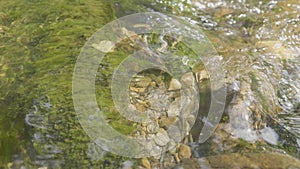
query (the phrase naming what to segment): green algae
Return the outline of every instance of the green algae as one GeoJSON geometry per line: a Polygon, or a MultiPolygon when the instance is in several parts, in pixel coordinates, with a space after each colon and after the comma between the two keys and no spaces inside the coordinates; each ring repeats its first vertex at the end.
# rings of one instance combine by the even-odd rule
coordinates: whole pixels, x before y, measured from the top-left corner
{"type": "MultiPolygon", "coordinates": [[[[61,154],[56,155],[58,159],[64,159],[64,168],[90,166],[90,161],[86,155],[87,145],[90,141],[78,122],[77,117],[72,104],[72,87],[71,89],[73,68],[81,48],[87,39],[98,29],[106,23],[113,19],[114,14],[110,3],[102,3],[94,1],[87,1],[83,2],[77,1],[54,1],[50,2],[44,1],[39,1],[38,3],[25,1],[5,3],[1,1],[1,8],[4,12],[4,16],[2,25],[7,27],[6,37],[1,40],[1,53],[1,74],[4,74],[1,80],[0,92],[1,100],[1,121],[0,125],[1,131],[0,137],[1,147],[0,166],[5,166],[6,163],[11,162],[12,155],[16,153],[25,155],[24,165],[30,168],[34,166],[31,161],[31,155],[26,153],[26,150],[31,151],[30,146],[35,150],[34,154],[38,154],[42,155],[44,153],[43,146],[54,144],[63,150],[61,154]],[[43,96],[48,96],[51,101],[51,108],[45,110],[40,107],[39,111],[44,115],[42,120],[47,126],[47,130],[25,126],[24,121],[19,119],[25,119],[25,115],[29,112],[36,103],[32,103],[33,100],[38,99],[43,96]],[[26,136],[37,132],[43,133],[41,135],[52,134],[56,139],[50,139],[43,143],[27,141],[23,141],[26,136]]],[[[101,164],[101,162],[93,162],[96,166],[101,164]]]]}
{"type": "MultiPolygon", "coordinates": [[[[63,168],[86,168],[91,166],[101,168],[120,168],[122,162],[128,159],[111,154],[107,154],[101,161],[93,161],[87,155],[88,144],[90,140],[81,127],[78,121],[72,104],[71,91],[71,77],[76,59],[83,45],[89,37],[106,23],[118,17],[137,12],[145,12],[147,7],[162,12],[173,13],[190,17],[191,13],[188,3],[183,13],[178,6],[169,4],[151,5],[151,1],[127,0],[117,0],[106,2],[88,0],[84,1],[77,0],[69,1],[54,0],[50,2],[38,0],[24,1],[18,0],[16,1],[0,1],[0,28],[4,30],[0,35],[0,145],[0,167],[7,168],[7,163],[11,164],[13,154],[19,154],[23,155],[24,164],[30,168],[36,168],[32,161],[35,154],[44,154],[45,145],[55,145],[62,149],[62,153],[56,155],[55,158],[64,160],[63,168]],[[51,108],[39,107],[44,116],[43,121],[50,126],[46,129],[37,129],[24,124],[25,115],[33,109],[33,105],[38,106],[35,101],[47,96],[51,99],[51,108]],[[29,136],[38,131],[44,135],[50,134],[55,135],[55,139],[50,139],[43,143],[33,142],[29,136]],[[112,5],[118,3],[118,8],[112,5]],[[32,147],[34,153],[30,152],[32,147]]],[[[111,126],[123,134],[129,134],[134,129],[133,124],[120,115],[114,108],[109,91],[111,72],[127,54],[119,50],[109,55],[103,61],[111,64],[101,65],[96,83],[96,89],[98,105],[109,108],[105,112],[106,118],[111,121],[111,126]]],[[[253,17],[247,17],[238,21],[248,29],[255,29],[257,25],[262,23],[262,15],[258,23],[253,17]]],[[[180,56],[193,53],[184,44],[179,43],[173,48],[178,50],[174,53],[180,56]]],[[[249,43],[249,41],[245,42],[240,39],[228,39],[226,43],[237,48],[244,43],[249,43]]],[[[290,10],[288,6],[281,2],[280,7],[274,9],[275,14],[283,9],[290,10]]],[[[251,86],[255,92],[257,85],[254,75],[249,74],[253,82],[251,86]]],[[[241,141],[240,147],[245,148],[252,146],[241,141]]],[[[149,40],[157,43],[159,36],[154,36],[149,40]]],[[[205,32],[214,34],[215,30],[205,32]]],[[[218,19],[222,25],[222,17],[218,19]]],[[[267,108],[267,104],[263,102],[263,105],[267,108]]],[[[263,96],[258,96],[264,101],[263,96]]],[[[292,148],[292,152],[297,151],[292,148]]]]}

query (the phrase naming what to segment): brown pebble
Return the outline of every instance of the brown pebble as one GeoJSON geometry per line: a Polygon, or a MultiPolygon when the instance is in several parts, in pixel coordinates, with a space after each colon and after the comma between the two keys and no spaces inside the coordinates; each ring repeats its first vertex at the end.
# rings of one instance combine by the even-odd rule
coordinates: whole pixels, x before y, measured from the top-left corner
{"type": "Polygon", "coordinates": [[[135,84],[139,87],[146,87],[151,83],[148,81],[141,81],[139,82],[138,82],[135,84]]]}
{"type": "Polygon", "coordinates": [[[140,104],[136,104],[135,106],[138,111],[141,112],[145,112],[147,109],[144,105],[140,104]]]}
{"type": "Polygon", "coordinates": [[[151,166],[149,160],[146,158],[142,158],[141,162],[142,166],[146,168],[147,169],[151,169],[151,166]]]}
{"type": "Polygon", "coordinates": [[[130,91],[137,92],[138,93],[139,92],[138,88],[132,87],[130,87],[130,91]]]}
{"type": "Polygon", "coordinates": [[[147,89],[148,88],[142,87],[144,88],[138,88],[138,92],[141,93],[145,93],[147,89]]]}
{"type": "Polygon", "coordinates": [[[178,153],[175,153],[174,157],[177,163],[180,163],[180,159],[178,153]]]}
{"type": "Polygon", "coordinates": [[[175,123],[178,119],[179,118],[172,116],[174,117],[162,117],[159,121],[159,126],[165,128],[163,127],[167,127],[175,123]]]}
{"type": "Polygon", "coordinates": [[[188,146],[184,144],[181,144],[179,148],[178,154],[180,159],[182,159],[191,158],[192,152],[191,153],[191,148],[188,146]]]}
{"type": "Polygon", "coordinates": [[[154,88],[158,87],[157,86],[156,82],[153,81],[149,84],[154,88]]]}

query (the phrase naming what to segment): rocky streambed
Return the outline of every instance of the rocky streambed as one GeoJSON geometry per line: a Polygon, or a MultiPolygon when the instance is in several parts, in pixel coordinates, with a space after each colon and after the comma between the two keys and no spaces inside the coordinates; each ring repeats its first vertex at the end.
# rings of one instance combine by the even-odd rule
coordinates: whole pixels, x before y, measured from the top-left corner
{"type": "MultiPolygon", "coordinates": [[[[184,2],[158,1],[152,2],[135,0],[106,2],[89,0],[84,2],[42,1],[1,1],[0,24],[1,49],[0,68],[0,96],[1,100],[0,133],[0,166],[4,168],[159,168],[299,168],[299,69],[299,2],[294,0],[278,1],[210,1],[192,1],[184,2]],[[182,43],[180,35],[174,38],[165,34],[138,35],[122,27],[117,31],[120,35],[125,34],[129,37],[121,41],[112,49],[110,41],[103,41],[91,46],[95,50],[108,52],[96,74],[95,87],[97,102],[110,126],[121,133],[132,138],[149,139],[148,146],[143,146],[146,153],[153,151],[154,157],[137,159],[119,156],[108,152],[106,148],[98,146],[86,133],[79,122],[73,105],[71,76],[77,58],[83,45],[95,31],[113,19],[141,11],[155,11],[174,14],[193,24],[200,25],[218,53],[216,59],[225,70],[226,106],[219,123],[209,139],[204,142],[199,142],[199,136],[207,118],[208,111],[211,105],[211,93],[222,89],[211,89],[211,75],[203,65],[193,67],[187,64],[183,73],[176,77],[164,70],[154,69],[140,72],[131,78],[128,86],[124,86],[129,100],[123,108],[147,118],[147,122],[133,122],[115,109],[110,87],[114,69],[130,54],[142,49],[146,57],[157,53],[166,55],[170,51],[181,57],[174,60],[173,67],[177,63],[194,63],[195,54],[182,43]]],[[[151,61],[162,65],[163,61],[152,56],[151,61]]],[[[147,28],[152,25],[135,25],[136,28],[147,28]]]]}

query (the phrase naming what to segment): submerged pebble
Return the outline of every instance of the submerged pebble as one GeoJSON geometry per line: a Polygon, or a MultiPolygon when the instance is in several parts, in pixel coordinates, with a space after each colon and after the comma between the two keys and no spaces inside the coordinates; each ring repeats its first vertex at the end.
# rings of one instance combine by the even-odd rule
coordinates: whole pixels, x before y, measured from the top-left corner
{"type": "Polygon", "coordinates": [[[179,80],[173,78],[170,83],[169,89],[167,90],[171,91],[176,90],[180,90],[181,88],[181,82],[180,84],[179,80]]]}

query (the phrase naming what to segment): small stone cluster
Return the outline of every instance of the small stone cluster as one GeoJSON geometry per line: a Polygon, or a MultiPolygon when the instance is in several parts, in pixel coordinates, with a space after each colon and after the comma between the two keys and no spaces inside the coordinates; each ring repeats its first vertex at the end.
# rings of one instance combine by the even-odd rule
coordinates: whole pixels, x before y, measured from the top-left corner
{"type": "MultiPolygon", "coordinates": [[[[145,150],[154,151],[156,147],[164,148],[169,151],[172,157],[170,161],[179,162],[183,159],[191,157],[191,151],[190,147],[184,144],[179,144],[186,135],[186,138],[195,120],[197,111],[198,111],[198,100],[194,94],[197,90],[196,83],[196,78],[192,72],[185,73],[180,78],[172,78],[161,71],[160,73],[141,73],[136,75],[132,80],[129,87],[130,106],[142,114],[146,114],[151,118],[151,122],[140,123],[136,123],[136,130],[130,135],[136,138],[145,138],[154,141],[149,141],[145,147],[149,147],[145,150]],[[179,123],[182,124],[182,128],[178,129],[173,132],[171,128],[179,123]],[[173,136],[178,135],[178,138],[173,136]]],[[[144,168],[149,168],[148,162],[144,158],[143,163],[144,168]]]]}

